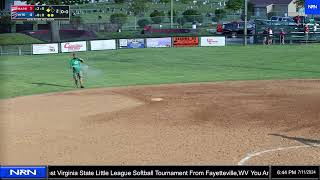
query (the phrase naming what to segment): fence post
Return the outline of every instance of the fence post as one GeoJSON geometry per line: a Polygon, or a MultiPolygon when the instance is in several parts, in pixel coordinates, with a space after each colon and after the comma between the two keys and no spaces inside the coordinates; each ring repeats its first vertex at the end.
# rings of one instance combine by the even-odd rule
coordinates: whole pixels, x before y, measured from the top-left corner
{"type": "Polygon", "coordinates": [[[134,22],[135,24],[134,23],[135,31],[137,30],[137,22],[136,15],[134,16],[135,18],[134,17],[135,20],[134,22]]]}
{"type": "Polygon", "coordinates": [[[21,56],[22,54],[21,47],[22,46],[18,45],[18,55],[21,56]]]}

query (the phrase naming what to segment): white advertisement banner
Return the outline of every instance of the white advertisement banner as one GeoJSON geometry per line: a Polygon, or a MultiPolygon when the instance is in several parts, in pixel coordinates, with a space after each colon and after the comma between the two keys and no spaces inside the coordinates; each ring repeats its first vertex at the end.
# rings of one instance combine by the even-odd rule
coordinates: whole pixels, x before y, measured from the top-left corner
{"type": "Polygon", "coordinates": [[[119,39],[119,44],[120,48],[123,47],[127,47],[128,41],[127,39],[119,39]]]}
{"type": "Polygon", "coordinates": [[[61,43],[61,52],[69,52],[82,51],[86,51],[87,49],[86,45],[86,41],[80,41],[76,42],[71,42],[61,43]]]}
{"type": "Polygon", "coordinates": [[[171,47],[171,38],[169,37],[167,38],[148,38],[147,41],[147,47],[149,48],[164,47],[171,47]]]}
{"type": "Polygon", "coordinates": [[[55,44],[34,44],[32,45],[33,53],[34,54],[49,54],[58,53],[58,45],[57,43],[55,44]]]}
{"type": "Polygon", "coordinates": [[[101,50],[116,49],[116,41],[114,40],[93,40],[95,41],[91,41],[90,40],[91,50],[101,50]]]}
{"type": "Polygon", "coordinates": [[[225,46],[225,37],[201,37],[201,46],[225,46]]]}

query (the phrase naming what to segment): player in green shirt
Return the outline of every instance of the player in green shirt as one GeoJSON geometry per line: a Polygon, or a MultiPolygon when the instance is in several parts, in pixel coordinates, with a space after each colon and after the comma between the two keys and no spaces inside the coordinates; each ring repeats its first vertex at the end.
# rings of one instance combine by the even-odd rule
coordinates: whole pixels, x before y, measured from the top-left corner
{"type": "Polygon", "coordinates": [[[72,54],[73,58],[70,61],[70,68],[71,68],[73,72],[73,76],[75,81],[76,86],[79,87],[79,84],[81,88],[84,88],[83,83],[81,69],[81,63],[84,63],[84,60],[75,56],[77,55],[74,53],[72,54]]]}

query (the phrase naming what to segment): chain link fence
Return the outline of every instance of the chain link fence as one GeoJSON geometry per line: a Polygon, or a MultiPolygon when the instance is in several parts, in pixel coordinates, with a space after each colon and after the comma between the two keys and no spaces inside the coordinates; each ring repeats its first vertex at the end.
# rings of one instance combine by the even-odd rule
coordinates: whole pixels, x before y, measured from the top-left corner
{"type": "MultiPolygon", "coordinates": [[[[216,15],[214,10],[219,7],[215,5],[207,9],[199,8],[201,6],[194,6],[194,8],[202,13],[198,15],[183,15],[183,12],[188,9],[181,8],[175,13],[179,15],[173,16],[173,23],[171,23],[171,18],[168,13],[169,5],[164,12],[164,16],[160,16],[150,17],[151,10],[136,16],[131,13],[128,8],[123,7],[115,8],[109,8],[105,6],[98,7],[99,3],[95,9],[89,8],[80,8],[78,9],[73,7],[70,21],[58,21],[56,30],[59,30],[60,36],[59,42],[83,40],[104,39],[137,38],[160,37],[189,36],[212,36],[221,35],[227,37],[227,45],[236,44],[242,44],[243,40],[243,24],[241,11],[224,14],[216,15]],[[233,22],[237,22],[237,27],[227,30],[236,32],[237,36],[231,38],[225,33],[227,25],[233,22]],[[117,13],[126,14],[126,17],[116,17],[112,19],[111,15],[117,13]],[[217,32],[217,24],[224,24],[222,32],[217,32]]],[[[249,35],[251,39],[249,44],[262,44],[265,37],[264,31],[270,27],[274,32],[273,42],[279,44],[279,34],[282,29],[286,34],[285,40],[286,44],[303,43],[314,43],[319,42],[320,33],[320,26],[314,31],[314,25],[320,25],[320,17],[309,17],[301,16],[301,20],[298,25],[293,17],[284,17],[283,14],[293,14],[296,12],[289,12],[285,13],[281,11],[277,12],[261,14],[259,16],[254,12],[250,14],[248,23],[253,30],[249,35]],[[304,24],[308,24],[310,28],[310,33],[304,33],[304,24]]],[[[41,21],[41,22],[21,22],[16,22],[11,28],[12,32],[20,32],[41,40],[45,43],[52,42],[50,28],[51,30],[50,22],[41,21]]],[[[1,46],[0,51],[1,55],[23,55],[32,53],[30,45],[11,45],[9,46],[1,46]]],[[[4,15],[10,15],[10,12],[0,12],[4,15]]]]}

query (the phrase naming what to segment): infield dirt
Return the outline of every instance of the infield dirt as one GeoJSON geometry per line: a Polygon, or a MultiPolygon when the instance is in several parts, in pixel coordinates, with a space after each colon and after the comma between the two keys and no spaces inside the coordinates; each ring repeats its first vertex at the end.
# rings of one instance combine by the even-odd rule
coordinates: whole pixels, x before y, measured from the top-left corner
{"type": "Polygon", "coordinates": [[[121,165],[188,164],[216,165],[237,164],[250,153],[279,148],[305,145],[308,147],[296,149],[285,149],[262,154],[248,159],[245,164],[320,164],[320,80],[291,80],[287,81],[246,81],[145,86],[84,90],[19,97],[0,101],[1,122],[0,120],[1,139],[0,143],[1,153],[0,164],[21,164],[25,165],[38,164],[76,164],[91,165],[108,164],[121,165]],[[162,101],[152,101],[156,98],[162,101]]]}

